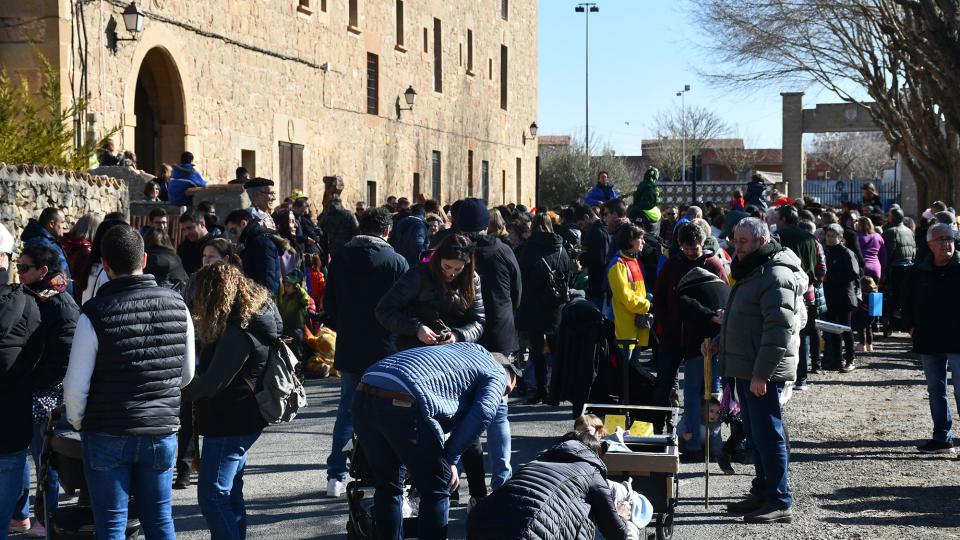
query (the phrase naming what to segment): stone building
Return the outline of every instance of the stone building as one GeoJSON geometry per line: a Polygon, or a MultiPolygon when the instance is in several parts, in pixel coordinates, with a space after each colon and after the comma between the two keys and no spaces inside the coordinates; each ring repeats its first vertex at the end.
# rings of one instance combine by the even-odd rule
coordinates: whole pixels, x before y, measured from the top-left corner
{"type": "Polygon", "coordinates": [[[144,14],[141,31],[128,32],[122,13],[132,4],[126,0],[0,0],[0,66],[34,84],[42,74],[39,51],[60,75],[63,99],[87,96],[87,115],[79,119],[80,131],[98,135],[117,126],[116,147],[136,150],[141,168],[152,173],[160,163],[176,163],[183,149],[195,154],[197,167],[208,180],[227,183],[241,164],[253,174],[277,179],[283,196],[300,187],[318,201],[326,174],[345,178],[344,202],[382,203],[388,195],[436,198],[446,203],[471,194],[492,203],[534,203],[536,144],[530,141],[528,126],[536,120],[537,72],[537,1],[529,0],[141,0],[136,4],[144,14]],[[417,94],[412,110],[407,110],[404,94],[411,87],[417,94]]]}

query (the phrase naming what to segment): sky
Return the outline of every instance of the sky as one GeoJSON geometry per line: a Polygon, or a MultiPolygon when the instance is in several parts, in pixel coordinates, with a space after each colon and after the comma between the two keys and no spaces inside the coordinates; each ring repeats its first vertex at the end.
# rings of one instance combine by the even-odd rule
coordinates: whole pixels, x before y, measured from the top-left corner
{"type": "MultiPolygon", "coordinates": [[[[697,71],[710,70],[716,60],[702,48],[699,28],[688,13],[692,0],[598,0],[599,13],[589,13],[590,35],[590,120],[591,146],[597,148],[597,142],[607,143],[620,155],[639,155],[641,139],[654,137],[654,121],[657,113],[681,105],[676,93],[688,83],[692,88],[684,97],[687,106],[704,106],[729,125],[734,135],[744,139],[747,146],[754,148],[779,148],[781,144],[781,91],[805,90],[804,105],[809,108],[818,103],[841,102],[836,96],[822,89],[807,89],[772,85],[747,91],[729,89],[701,77],[697,71]]],[[[584,132],[585,14],[574,12],[575,0],[540,0],[538,38],[538,126],[540,135],[573,135],[581,138],[584,132]]]]}

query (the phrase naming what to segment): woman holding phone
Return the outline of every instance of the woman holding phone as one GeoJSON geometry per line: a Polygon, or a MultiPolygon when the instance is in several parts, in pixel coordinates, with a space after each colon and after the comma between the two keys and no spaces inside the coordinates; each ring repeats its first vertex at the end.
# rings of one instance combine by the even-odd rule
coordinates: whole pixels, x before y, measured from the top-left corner
{"type": "Polygon", "coordinates": [[[388,330],[398,336],[397,347],[401,350],[419,346],[444,344],[463,341],[475,342],[482,336],[485,321],[482,297],[480,291],[480,280],[476,273],[472,243],[463,235],[456,234],[448,236],[439,243],[431,260],[414,267],[404,274],[380,301],[376,309],[377,320],[388,330]]]}

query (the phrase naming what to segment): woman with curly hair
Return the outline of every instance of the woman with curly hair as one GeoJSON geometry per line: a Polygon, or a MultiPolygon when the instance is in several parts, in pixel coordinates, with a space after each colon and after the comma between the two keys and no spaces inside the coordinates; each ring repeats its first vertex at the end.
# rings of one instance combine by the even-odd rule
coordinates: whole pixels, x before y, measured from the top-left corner
{"type": "Polygon", "coordinates": [[[267,290],[245,277],[237,266],[220,262],[202,268],[197,272],[192,310],[196,333],[203,346],[200,357],[199,374],[184,390],[184,398],[194,400],[199,434],[204,436],[198,482],[198,502],[213,538],[245,538],[246,515],[243,497],[243,476],[248,452],[267,424],[260,412],[254,391],[262,388],[262,379],[271,345],[278,340],[282,329],[281,318],[267,290]]]}

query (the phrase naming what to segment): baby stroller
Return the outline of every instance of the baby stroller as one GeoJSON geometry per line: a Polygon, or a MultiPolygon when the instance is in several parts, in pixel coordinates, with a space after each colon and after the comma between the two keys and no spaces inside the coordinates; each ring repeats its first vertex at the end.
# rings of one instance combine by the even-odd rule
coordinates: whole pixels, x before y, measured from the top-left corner
{"type": "MultiPolygon", "coordinates": [[[[96,538],[94,519],[84,475],[83,456],[80,434],[66,422],[63,406],[52,411],[44,433],[38,477],[37,515],[43,515],[48,539],[75,540],[96,538]],[[60,503],[56,509],[46,508],[44,491],[51,471],[57,471],[60,484],[66,491],[78,491],[79,495],[77,501],[72,504],[60,503]]],[[[135,506],[131,500],[126,530],[126,539],[137,540],[140,528],[140,523],[136,516],[135,506]]]]}
{"type": "MultiPolygon", "coordinates": [[[[375,481],[363,453],[359,448],[357,436],[354,434],[350,451],[351,473],[352,480],[346,484],[346,492],[349,515],[346,527],[348,540],[365,540],[375,538],[375,523],[372,512],[375,481]]],[[[417,517],[405,517],[403,521],[404,538],[417,538],[417,517]]],[[[406,487],[410,487],[408,482],[406,487]]]]}

